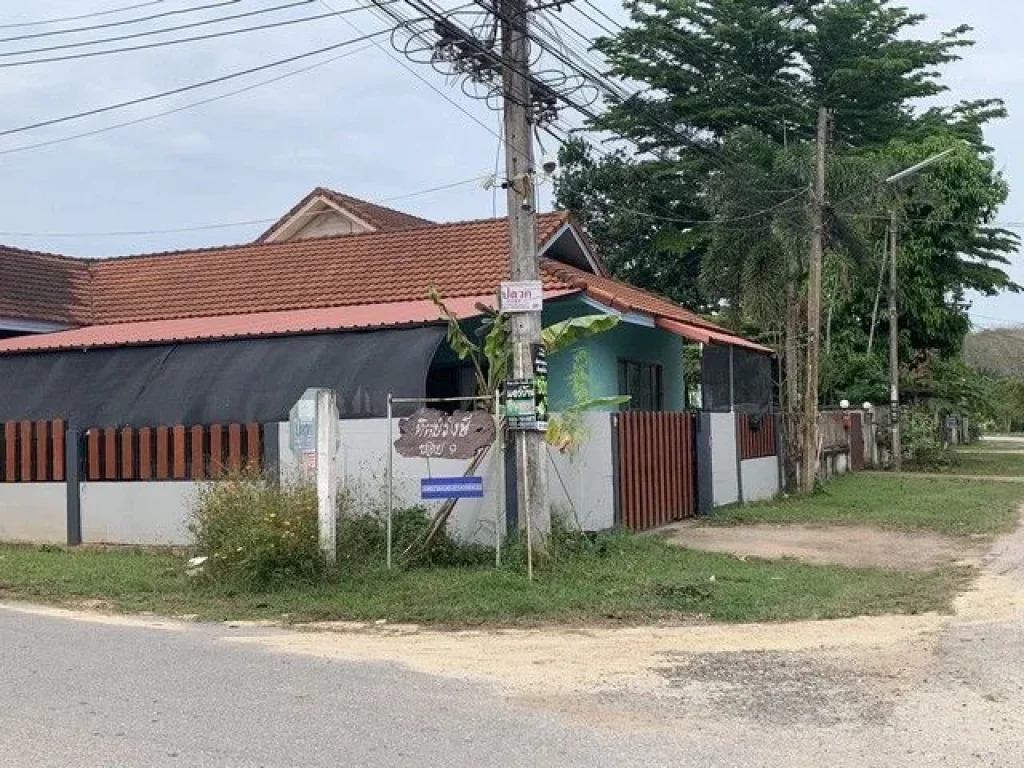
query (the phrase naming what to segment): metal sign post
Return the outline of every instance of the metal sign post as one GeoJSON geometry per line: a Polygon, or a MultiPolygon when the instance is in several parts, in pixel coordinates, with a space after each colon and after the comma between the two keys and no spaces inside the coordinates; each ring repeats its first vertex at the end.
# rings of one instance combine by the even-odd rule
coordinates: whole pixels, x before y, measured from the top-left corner
{"type": "Polygon", "coordinates": [[[393,507],[394,503],[393,492],[393,399],[392,394],[388,392],[386,409],[387,427],[387,467],[386,471],[387,477],[386,524],[386,568],[390,570],[392,566],[392,543],[393,507]]]}
{"type": "Polygon", "coordinates": [[[504,492],[505,488],[504,465],[504,446],[503,431],[501,421],[501,414],[500,393],[496,391],[494,395],[493,408],[495,427],[494,459],[495,463],[495,495],[496,499],[495,520],[495,563],[497,569],[501,567],[501,537],[504,526],[504,492]]]}

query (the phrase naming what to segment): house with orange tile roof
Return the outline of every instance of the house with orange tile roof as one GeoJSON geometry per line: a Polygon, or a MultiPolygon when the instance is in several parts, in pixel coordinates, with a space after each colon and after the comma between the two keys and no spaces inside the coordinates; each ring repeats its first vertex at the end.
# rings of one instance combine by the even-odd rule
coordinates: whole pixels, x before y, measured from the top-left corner
{"type": "MultiPolygon", "coordinates": [[[[494,305],[498,285],[510,275],[506,219],[437,223],[319,187],[309,193],[252,243],[89,260],[0,246],[0,423],[60,419],[81,429],[282,422],[307,387],[335,389],[342,419],[372,419],[384,416],[388,394],[403,398],[465,397],[473,394],[473,374],[446,344],[445,324],[427,291],[436,286],[452,313],[470,325],[479,321],[482,305],[494,305]]],[[[690,410],[684,373],[684,345],[699,344],[705,350],[704,403],[708,410],[731,413],[738,404],[760,413],[770,409],[770,350],[738,336],[667,299],[612,278],[574,218],[566,212],[541,213],[538,224],[545,325],[570,317],[599,313],[617,314],[623,321],[611,331],[585,340],[591,396],[630,395],[626,411],[653,414],[685,413],[690,410]]],[[[554,412],[571,403],[570,379],[574,350],[549,359],[549,403],[554,412]]],[[[665,421],[665,434],[627,448],[647,462],[669,430],[665,421]]],[[[644,441],[647,428],[641,424],[633,437],[644,441]]]]}
{"type": "MultiPolygon", "coordinates": [[[[81,259],[0,247],[0,335],[0,353],[5,365],[15,365],[19,357],[133,348],[164,349],[182,345],[221,344],[328,334],[433,328],[440,342],[444,324],[426,294],[434,285],[457,315],[469,321],[480,315],[478,304],[494,305],[497,285],[508,276],[507,227],[504,218],[439,224],[317,187],[254,242],[241,245],[103,259],[81,259]]],[[[683,410],[687,406],[682,370],[682,346],[687,342],[735,347],[760,353],[769,351],[737,336],[670,301],[612,278],[570,214],[559,212],[540,215],[539,236],[546,322],[598,312],[619,314],[625,322],[602,338],[588,341],[594,395],[632,394],[634,410],[683,410]]],[[[465,394],[472,381],[442,343],[421,371],[396,371],[394,389],[408,396],[465,394]]],[[[385,391],[340,394],[346,415],[380,415],[385,391]]],[[[567,403],[568,358],[551,360],[552,405],[567,403]]],[[[0,418],[39,418],[63,415],[57,399],[23,413],[11,402],[0,418]]],[[[266,418],[279,415],[241,407],[237,401],[219,417],[266,418]]],[[[144,420],[143,415],[107,409],[118,424],[144,420]]]]}

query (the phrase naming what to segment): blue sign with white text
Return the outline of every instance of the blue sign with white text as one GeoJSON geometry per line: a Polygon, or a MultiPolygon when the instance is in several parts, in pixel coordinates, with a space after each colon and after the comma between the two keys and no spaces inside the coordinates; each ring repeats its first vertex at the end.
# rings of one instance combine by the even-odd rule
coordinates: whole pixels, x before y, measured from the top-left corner
{"type": "Polygon", "coordinates": [[[484,497],[483,478],[476,476],[455,477],[421,478],[421,498],[425,500],[438,499],[479,498],[484,497]]]}

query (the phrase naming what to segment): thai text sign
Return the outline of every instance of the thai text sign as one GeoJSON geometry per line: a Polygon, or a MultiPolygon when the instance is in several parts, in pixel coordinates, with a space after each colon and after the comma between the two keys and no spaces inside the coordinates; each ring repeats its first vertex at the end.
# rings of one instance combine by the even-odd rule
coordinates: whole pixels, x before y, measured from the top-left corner
{"type": "Polygon", "coordinates": [[[500,308],[503,313],[515,313],[538,312],[542,310],[543,300],[543,289],[541,281],[522,281],[518,282],[502,282],[500,286],[500,308]]]}
{"type": "Polygon", "coordinates": [[[520,430],[532,430],[536,428],[537,421],[536,400],[536,390],[532,379],[514,379],[506,382],[505,391],[505,412],[509,429],[520,430]]]}
{"type": "Polygon", "coordinates": [[[421,478],[421,498],[425,500],[471,498],[484,498],[483,478],[478,476],[465,476],[463,477],[421,478]]]}
{"type": "Polygon", "coordinates": [[[434,409],[422,408],[407,418],[399,421],[399,438],[393,443],[399,455],[410,458],[467,459],[474,457],[480,449],[494,442],[496,431],[493,419],[489,413],[482,411],[457,411],[450,415],[434,409]]]}

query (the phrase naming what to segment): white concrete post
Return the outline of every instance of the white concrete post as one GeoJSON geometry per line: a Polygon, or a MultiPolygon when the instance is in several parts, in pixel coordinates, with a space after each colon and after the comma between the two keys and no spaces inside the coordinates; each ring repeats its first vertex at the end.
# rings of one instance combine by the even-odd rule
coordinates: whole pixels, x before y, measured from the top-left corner
{"type": "Polygon", "coordinates": [[[319,547],[329,565],[336,564],[337,492],[337,477],[335,462],[335,456],[337,448],[338,414],[336,395],[333,390],[319,389],[316,393],[316,482],[318,503],[319,547]]]}

